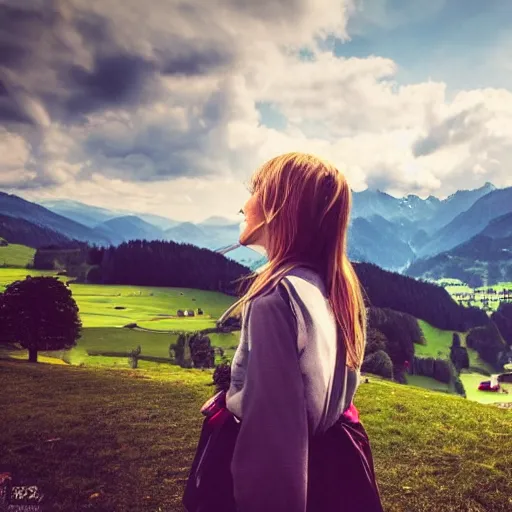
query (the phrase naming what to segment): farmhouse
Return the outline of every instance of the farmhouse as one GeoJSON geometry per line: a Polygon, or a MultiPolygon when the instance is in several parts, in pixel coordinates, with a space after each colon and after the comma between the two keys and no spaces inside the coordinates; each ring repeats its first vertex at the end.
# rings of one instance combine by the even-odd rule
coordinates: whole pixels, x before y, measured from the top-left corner
{"type": "Polygon", "coordinates": [[[184,316],[195,316],[195,314],[193,310],[185,310],[184,312],[184,316]]]}
{"type": "Polygon", "coordinates": [[[178,310],[177,311],[177,315],[178,317],[182,317],[185,316],[184,311],[180,309],[178,310]]]}

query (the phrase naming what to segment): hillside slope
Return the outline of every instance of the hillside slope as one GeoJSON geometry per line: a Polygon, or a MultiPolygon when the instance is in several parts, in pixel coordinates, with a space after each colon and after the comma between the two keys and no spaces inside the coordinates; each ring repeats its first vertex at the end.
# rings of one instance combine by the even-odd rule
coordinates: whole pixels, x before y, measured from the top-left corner
{"type": "MultiPolygon", "coordinates": [[[[202,420],[199,408],[213,393],[210,383],[213,371],[187,370],[172,366],[164,368],[142,360],[138,369],[93,369],[55,365],[0,361],[0,408],[6,412],[4,428],[0,430],[0,445],[9,447],[3,452],[2,463],[14,465],[22,475],[51,490],[53,511],[75,510],[93,506],[98,510],[182,511],[181,498],[199,436],[202,420]]],[[[460,398],[384,381],[370,376],[368,384],[362,383],[355,400],[372,445],[377,478],[386,512],[425,512],[484,511],[503,512],[510,510],[512,491],[512,437],[510,433],[511,411],[480,405],[460,398]]]]}
{"type": "Polygon", "coordinates": [[[35,224],[22,218],[17,218],[0,214],[0,236],[10,243],[26,245],[30,247],[37,248],[47,245],[61,245],[71,243],[70,239],[62,234],[46,227],[35,224]]]}
{"type": "Polygon", "coordinates": [[[99,244],[107,244],[109,241],[104,237],[96,235],[90,228],[53,212],[39,205],[23,199],[17,196],[0,192],[0,213],[12,217],[23,219],[42,227],[50,229],[70,238],[85,242],[93,242],[99,244]]]}
{"type": "Polygon", "coordinates": [[[500,282],[512,281],[512,236],[504,238],[495,238],[480,234],[450,250],[429,258],[418,260],[411,264],[406,271],[407,275],[418,278],[435,279],[450,278],[459,279],[476,287],[486,284],[494,285],[500,282]]]}

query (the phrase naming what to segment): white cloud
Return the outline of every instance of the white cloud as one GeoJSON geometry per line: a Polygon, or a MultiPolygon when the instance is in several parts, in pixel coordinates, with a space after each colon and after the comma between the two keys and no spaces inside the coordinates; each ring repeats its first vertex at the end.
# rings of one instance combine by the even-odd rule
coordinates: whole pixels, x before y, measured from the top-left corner
{"type": "MultiPolygon", "coordinates": [[[[396,82],[397,63],[380,55],[363,58],[338,58],[316,46],[317,38],[329,33],[345,38],[347,21],[353,2],[333,0],[293,0],[260,3],[223,0],[213,3],[152,1],[151,6],[137,1],[79,0],[52,21],[53,34],[45,34],[29,68],[10,72],[9,85],[19,87],[32,106],[25,101],[22,114],[34,123],[7,122],[3,134],[10,151],[0,151],[0,185],[23,189],[25,197],[65,197],[112,208],[132,208],[180,219],[200,220],[211,215],[229,215],[238,211],[244,199],[244,183],[255,168],[269,158],[288,151],[311,151],[331,160],[345,173],[355,191],[370,185],[398,194],[447,195],[470,184],[478,186],[489,179],[499,186],[512,185],[508,164],[512,156],[512,94],[509,90],[488,89],[459,92],[452,100],[446,97],[447,84],[434,81],[403,86],[396,82]],[[281,131],[260,124],[257,102],[269,102],[288,122],[281,131]],[[118,72],[112,75],[98,64],[106,50],[125,57],[110,62],[118,72]],[[66,84],[61,75],[71,64],[82,66],[76,82],[66,84]],[[299,50],[308,46],[311,58],[302,58],[299,50]],[[123,101],[117,101],[115,87],[122,89],[123,101]]],[[[407,20],[421,15],[418,10],[407,11],[407,20]]],[[[407,22],[392,16],[393,23],[407,22]]]]}

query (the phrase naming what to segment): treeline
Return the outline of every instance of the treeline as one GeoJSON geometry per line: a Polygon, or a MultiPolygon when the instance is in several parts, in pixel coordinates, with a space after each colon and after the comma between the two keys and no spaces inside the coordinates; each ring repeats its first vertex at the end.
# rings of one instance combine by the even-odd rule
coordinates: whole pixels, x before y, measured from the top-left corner
{"type": "Polygon", "coordinates": [[[89,251],[88,263],[93,266],[86,277],[88,282],[99,284],[127,284],[145,286],[183,287],[218,291],[236,296],[240,286],[239,279],[250,272],[248,268],[210,250],[199,248],[193,245],[162,241],[146,241],[136,240],[124,243],[116,247],[102,248],[93,248],[89,251]]]}
{"type": "Polygon", "coordinates": [[[435,284],[416,280],[412,278],[384,270],[372,264],[366,263],[354,263],[355,269],[367,296],[368,305],[380,308],[388,308],[406,313],[423,320],[440,329],[458,331],[466,331],[473,327],[489,324],[489,318],[484,311],[476,307],[468,308],[461,306],[454,301],[445,289],[435,284]]]}

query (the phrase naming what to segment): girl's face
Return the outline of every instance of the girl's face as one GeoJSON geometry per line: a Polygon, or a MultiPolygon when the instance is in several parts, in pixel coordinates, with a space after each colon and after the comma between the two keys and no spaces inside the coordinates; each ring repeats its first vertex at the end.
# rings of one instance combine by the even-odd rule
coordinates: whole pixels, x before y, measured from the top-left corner
{"type": "Polygon", "coordinates": [[[258,227],[261,223],[265,221],[260,199],[257,193],[253,193],[244,206],[242,211],[245,217],[245,228],[240,235],[239,242],[242,245],[254,244],[266,247],[266,233],[265,226],[258,227]]]}

